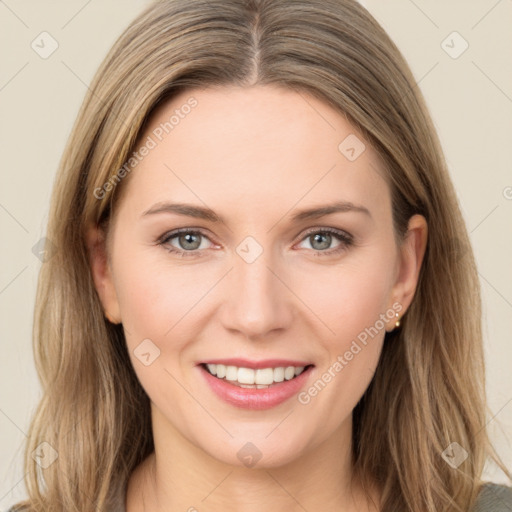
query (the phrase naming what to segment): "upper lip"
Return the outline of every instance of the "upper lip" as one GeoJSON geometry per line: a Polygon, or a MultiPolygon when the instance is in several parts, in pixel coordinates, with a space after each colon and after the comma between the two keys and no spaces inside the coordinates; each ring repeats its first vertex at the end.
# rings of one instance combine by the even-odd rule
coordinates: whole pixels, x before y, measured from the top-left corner
{"type": "Polygon", "coordinates": [[[305,367],[313,363],[303,361],[283,359],[268,359],[257,361],[253,361],[241,358],[228,358],[226,359],[213,359],[201,362],[201,364],[221,364],[227,366],[233,366],[254,369],[274,368],[281,367],[287,367],[291,366],[296,367],[305,367]]]}

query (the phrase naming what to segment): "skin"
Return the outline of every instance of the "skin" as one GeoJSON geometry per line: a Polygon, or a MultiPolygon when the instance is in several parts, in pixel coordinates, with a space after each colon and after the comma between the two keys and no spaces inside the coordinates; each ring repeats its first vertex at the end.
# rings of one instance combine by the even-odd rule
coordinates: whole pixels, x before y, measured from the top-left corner
{"type": "MultiPolygon", "coordinates": [[[[222,402],[205,384],[196,364],[209,358],[240,357],[256,360],[278,357],[308,361],[316,365],[304,389],[308,388],[348,349],[354,339],[396,303],[401,304],[400,318],[405,313],[414,295],[427,238],[426,219],[417,215],[410,219],[406,240],[398,247],[393,234],[390,193],[377,154],[369,145],[355,161],[349,161],[337,147],[351,133],[365,140],[345,118],[322,102],[306,94],[269,86],[243,88],[231,86],[183,92],[155,110],[141,141],[193,96],[199,103],[141,162],[121,186],[125,187],[107,238],[94,227],[89,228],[88,241],[95,284],[107,317],[113,322],[122,322],[133,367],[151,402],[155,452],[134,471],[127,490],[127,511],[234,511],[378,511],[368,503],[357,481],[351,482],[350,451],[353,410],[372,379],[381,351],[385,332],[394,329],[395,318],[386,321],[385,327],[306,405],[294,398],[265,411],[247,411],[222,402]],[[225,224],[168,213],[141,215],[162,200],[208,206],[225,219],[225,224]],[[298,210],[341,200],[366,207],[370,216],[355,210],[292,223],[291,216],[298,210]],[[187,251],[187,241],[177,235],[163,247],[156,240],[169,231],[184,227],[202,229],[206,235],[192,240],[201,256],[183,257],[167,252],[166,246],[187,251]],[[146,367],[133,354],[137,346],[148,337],[160,349],[160,356],[146,367]],[[264,251],[253,263],[247,263],[235,250],[248,235],[254,238],[264,251]],[[236,454],[248,442],[252,442],[263,456],[253,468],[245,467],[236,454]],[[350,233],[355,243],[346,246],[334,236],[315,242],[313,235],[328,226],[350,233]]],[[[380,491],[374,486],[368,496],[377,503],[380,491]]]]}

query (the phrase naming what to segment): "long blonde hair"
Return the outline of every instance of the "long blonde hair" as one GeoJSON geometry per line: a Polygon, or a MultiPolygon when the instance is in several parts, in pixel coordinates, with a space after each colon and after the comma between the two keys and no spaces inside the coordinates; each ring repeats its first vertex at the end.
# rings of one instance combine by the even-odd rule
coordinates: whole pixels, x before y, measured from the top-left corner
{"type": "Polygon", "coordinates": [[[486,430],[486,406],[479,281],[468,236],[437,136],[422,96],[402,55],[378,23],[354,0],[164,0],[151,5],[127,27],[100,66],[82,106],[61,161],[53,193],[47,235],[57,252],[41,267],[37,291],[33,337],[35,361],[44,394],[31,423],[25,458],[26,484],[30,499],[18,504],[19,510],[78,512],[113,509],[135,467],[153,451],[149,401],[130,364],[122,327],[106,321],[92,278],[85,241],[86,227],[100,224],[106,228],[127,176],[113,187],[103,187],[116,176],[133,151],[153,109],[179,91],[216,85],[276,85],[313,95],[330,105],[357,127],[382,158],[391,191],[394,226],[398,241],[405,234],[408,219],[416,212],[425,216],[429,226],[429,239],[415,296],[399,330],[386,334],[382,355],[372,382],[354,411],[353,469],[363,482],[378,481],[382,494],[382,512],[467,511],[475,502],[485,461],[490,457],[512,478],[491,445],[486,430]],[[457,469],[448,465],[441,453],[455,441],[470,454],[457,469]],[[47,467],[39,466],[32,454],[40,444],[59,457],[47,467]]]}

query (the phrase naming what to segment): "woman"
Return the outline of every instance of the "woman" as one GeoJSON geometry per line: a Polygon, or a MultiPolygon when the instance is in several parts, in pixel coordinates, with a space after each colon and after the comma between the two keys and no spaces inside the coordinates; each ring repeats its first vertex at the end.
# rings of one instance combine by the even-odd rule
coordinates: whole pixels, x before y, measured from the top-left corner
{"type": "Polygon", "coordinates": [[[508,510],[512,489],[481,482],[482,469],[489,456],[512,478],[487,438],[479,285],[469,239],[430,117],[406,62],[380,26],[359,4],[350,0],[218,0],[200,1],[170,0],[153,4],[125,30],[99,69],[71,134],[55,187],[47,236],[59,250],[42,268],[38,288],[34,336],[36,361],[45,394],[31,425],[26,461],[28,500],[12,510],[54,511],[267,510],[420,511],[508,510]]]}

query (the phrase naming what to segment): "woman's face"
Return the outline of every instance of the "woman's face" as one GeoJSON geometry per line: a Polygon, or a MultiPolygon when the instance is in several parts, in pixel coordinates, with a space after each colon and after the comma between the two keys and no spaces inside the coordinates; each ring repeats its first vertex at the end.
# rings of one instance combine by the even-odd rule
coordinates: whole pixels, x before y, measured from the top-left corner
{"type": "Polygon", "coordinates": [[[424,248],[425,230],[420,216],[412,218],[410,235],[402,247],[395,246],[389,189],[378,156],[356,129],[341,115],[313,97],[287,89],[259,86],[250,88],[224,87],[183,92],[154,112],[141,139],[132,170],[118,186],[125,187],[110,233],[110,267],[94,266],[95,281],[108,317],[122,322],[133,367],[152,404],[154,428],[174,438],[182,437],[216,459],[235,465],[281,465],[294,460],[327,440],[346,440],[350,432],[352,411],[374,376],[386,331],[394,328],[396,311],[402,316],[412,299],[424,248]],[[242,382],[260,382],[263,387],[247,388],[208,373],[204,363],[220,364],[209,369],[242,382]],[[189,234],[175,232],[186,228],[189,234]]]}

